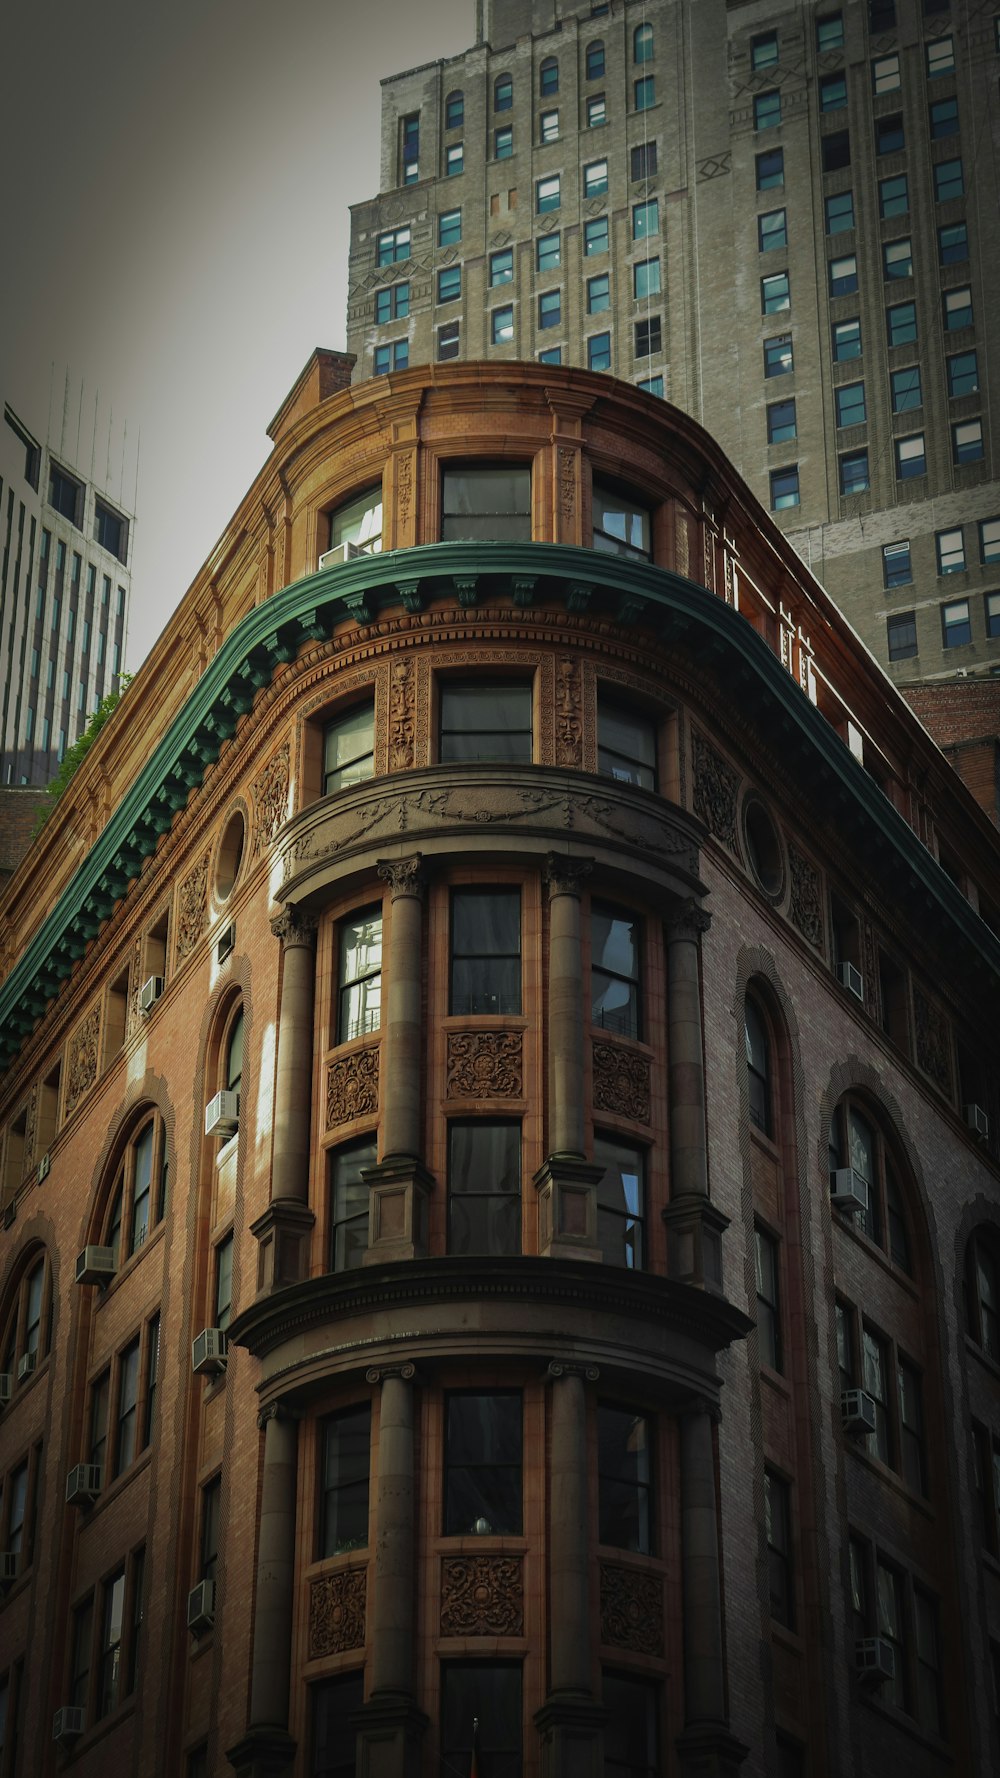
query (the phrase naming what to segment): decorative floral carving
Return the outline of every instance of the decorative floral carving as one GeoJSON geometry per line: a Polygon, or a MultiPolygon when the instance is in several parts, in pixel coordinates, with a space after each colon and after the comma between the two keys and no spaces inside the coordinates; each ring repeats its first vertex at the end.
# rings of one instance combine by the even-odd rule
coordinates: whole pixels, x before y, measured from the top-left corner
{"type": "Polygon", "coordinates": [[[32,1166],[35,1160],[35,1152],[37,1129],[39,1087],[36,1081],[31,1090],[27,1099],[22,1173],[26,1173],[32,1166]]]}
{"type": "Polygon", "coordinates": [[[415,712],[415,680],[413,663],[405,658],[394,663],[391,672],[389,698],[389,770],[399,770],[411,767],[414,761],[415,712]]]}
{"type": "Polygon", "coordinates": [[[348,1569],[315,1579],[310,1585],[308,1646],[310,1659],[321,1658],[364,1646],[366,1630],[366,1590],[367,1570],[363,1567],[348,1569]]]}
{"type": "Polygon", "coordinates": [[[947,1021],[941,1010],[928,1000],[919,987],[914,985],[913,1001],[916,1036],[916,1057],[918,1064],[943,1092],[950,1093],[952,1084],[951,1076],[949,1030],[947,1021]]]}
{"type": "Polygon", "coordinates": [[[567,521],[573,517],[576,506],[576,467],[578,454],[573,448],[564,446],[559,448],[559,496],[561,516],[567,521]]]}
{"type": "Polygon", "coordinates": [[[379,1049],[371,1046],[330,1064],[327,1073],[326,1103],[327,1107],[327,1128],[362,1116],[377,1113],[379,1096],[379,1049]]]}
{"type": "Polygon", "coordinates": [[[555,723],[556,758],[558,765],[576,767],[582,765],[582,701],[580,664],[573,657],[560,657],[556,669],[555,723]]]}
{"type": "Polygon", "coordinates": [[[678,573],[686,577],[689,573],[690,556],[687,512],[678,505],[675,509],[676,522],[675,529],[675,566],[678,573]]]}
{"type": "Polygon", "coordinates": [[[317,924],[317,916],[293,904],[288,904],[270,922],[271,931],[284,947],[299,946],[312,947],[315,943],[317,924]]]}
{"type": "Polygon", "coordinates": [[[523,1585],[520,1558],[495,1555],[476,1555],[465,1558],[445,1558],[442,1563],[442,1587],[440,1633],[445,1636],[488,1636],[519,1635],[523,1633],[523,1585]]]}
{"type": "Polygon", "coordinates": [[[793,844],[789,843],[789,854],[791,885],[789,913],[792,921],[809,943],[822,953],[824,946],[824,931],[819,873],[808,859],[799,852],[793,844]]]}
{"type": "Polygon", "coordinates": [[[287,816],[290,769],[290,745],[286,742],[267,764],[253,786],[254,820],[252,851],[255,856],[270,845],[287,816]]]}
{"type": "Polygon", "coordinates": [[[664,1650],[664,1610],[662,1582],[658,1575],[637,1571],[616,1563],[602,1562],[600,1568],[601,1641],[606,1644],[653,1656],[663,1655],[664,1650]]]}
{"type": "Polygon", "coordinates": [[[739,778],[737,773],[698,732],[693,731],[694,784],[694,812],[704,821],[711,832],[733,851],[737,851],[736,810],[739,778]]]}
{"type": "Polygon", "coordinates": [[[863,976],[864,1004],[873,1018],[879,1019],[881,994],[880,987],[879,954],[876,933],[869,921],[862,920],[863,976]]]}
{"type": "Polygon", "coordinates": [[[650,1065],[647,1059],[617,1045],[603,1041],[595,1041],[593,1048],[593,1096],[595,1109],[602,1109],[646,1123],[650,1122],[650,1065]]]}
{"type": "Polygon", "coordinates": [[[589,858],[569,857],[549,852],[546,859],[544,879],[548,887],[550,900],[556,895],[571,895],[577,898],[582,896],[586,881],[593,869],[593,860],[589,858]]]}
{"type": "Polygon", "coordinates": [[[205,929],[207,921],[207,898],[209,861],[207,853],[180,884],[178,895],[176,953],[178,959],[183,959],[193,950],[205,929]]]}
{"type": "Polygon", "coordinates": [[[74,1033],[67,1047],[67,1082],[65,1108],[67,1116],[72,1112],[96,1078],[98,1066],[98,1051],[100,1028],[100,1008],[95,1006],[74,1033]]]}
{"type": "Polygon", "coordinates": [[[396,494],[398,511],[404,527],[408,519],[413,496],[413,452],[409,451],[405,454],[400,453],[396,461],[396,494]]]}
{"type": "Polygon", "coordinates": [[[405,859],[377,861],[376,868],[378,876],[389,885],[391,901],[401,897],[422,898],[426,887],[426,881],[422,867],[422,855],[418,853],[405,859]]]}
{"type": "Polygon", "coordinates": [[[139,1001],[139,997],[143,983],[142,971],[143,953],[143,938],[137,937],[133,944],[129,977],[129,988],[127,1018],[127,1035],[131,1034],[141,1021],[142,1016],[139,1001]]]}
{"type": "Polygon", "coordinates": [[[498,1033],[480,1031],[476,1032],[449,1032],[447,1043],[447,1097],[494,1098],[521,1097],[523,1089],[523,1041],[521,1032],[498,1033]]]}

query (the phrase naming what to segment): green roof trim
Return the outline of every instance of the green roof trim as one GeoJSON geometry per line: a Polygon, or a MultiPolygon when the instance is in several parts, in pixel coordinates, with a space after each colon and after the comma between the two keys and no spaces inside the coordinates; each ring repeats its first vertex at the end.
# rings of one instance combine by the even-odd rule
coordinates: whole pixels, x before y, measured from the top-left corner
{"type": "MultiPolygon", "coordinates": [[[[24,954],[0,988],[0,1067],[6,1067],[169,827],[278,666],[293,659],[305,644],[330,637],[342,623],[371,624],[387,609],[425,610],[430,597],[443,594],[466,604],[509,604],[512,617],[544,598],[561,598],[568,609],[632,628],[641,624],[669,643],[698,641],[700,651],[763,728],[772,732],[792,768],[799,760],[813,796],[821,794],[841,820],[862,836],[869,857],[894,858],[894,893],[945,919],[962,942],[962,963],[972,974],[987,972],[1000,986],[1000,944],[759,634],[722,599],[672,572],[627,558],[562,545],[462,542],[434,544],[349,560],[294,582],[248,613],[227,638],[24,954]]],[[[128,720],[129,697],[126,693],[115,721],[128,720]]]]}

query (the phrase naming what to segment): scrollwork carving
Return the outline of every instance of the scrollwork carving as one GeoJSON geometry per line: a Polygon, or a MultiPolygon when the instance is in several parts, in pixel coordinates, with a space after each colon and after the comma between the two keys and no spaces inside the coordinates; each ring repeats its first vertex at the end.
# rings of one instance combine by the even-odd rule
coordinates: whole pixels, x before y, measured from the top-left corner
{"type": "Polygon", "coordinates": [[[595,1109],[602,1109],[648,1124],[650,1120],[651,1097],[650,1092],[650,1064],[648,1059],[613,1043],[595,1040],[593,1047],[593,1096],[595,1109]]]}
{"type": "Polygon", "coordinates": [[[327,1071],[326,1094],[326,1127],[331,1128],[338,1124],[377,1112],[379,1099],[379,1049],[371,1046],[330,1064],[327,1071]]]}
{"type": "Polygon", "coordinates": [[[422,869],[422,854],[416,854],[402,860],[379,860],[376,864],[377,875],[390,887],[390,898],[407,897],[422,898],[426,884],[422,869]]]}
{"type": "Polygon", "coordinates": [[[824,948],[824,931],[819,873],[808,859],[789,843],[789,856],[791,883],[789,913],[793,923],[811,945],[821,952],[824,948]]]}
{"type": "Polygon", "coordinates": [[[391,672],[389,695],[389,769],[393,771],[410,768],[414,762],[415,720],[415,675],[412,661],[405,658],[394,662],[391,672]]]}
{"type": "Polygon", "coordinates": [[[948,1022],[940,1009],[928,1000],[920,988],[914,985],[913,1001],[916,1041],[916,1058],[919,1066],[944,1093],[950,1094],[952,1087],[948,1022]]]}
{"type": "Polygon", "coordinates": [[[317,1578],[310,1584],[308,1645],[310,1659],[321,1658],[364,1646],[366,1630],[366,1592],[367,1570],[363,1567],[349,1569],[317,1578]]]}
{"type": "Polygon", "coordinates": [[[39,1087],[37,1082],[31,1087],[26,1106],[22,1173],[26,1172],[32,1167],[36,1157],[35,1153],[37,1134],[39,1087]]]}
{"type": "Polygon", "coordinates": [[[179,960],[189,955],[198,942],[207,924],[207,895],[209,859],[207,853],[181,883],[178,892],[176,955],[179,960]]]}
{"type": "Polygon", "coordinates": [[[267,764],[253,786],[254,820],[252,850],[255,857],[272,842],[287,816],[290,769],[290,746],[287,741],[267,764]]]}
{"type": "Polygon", "coordinates": [[[65,1110],[67,1116],[71,1113],[97,1077],[100,1028],[100,1008],[95,1006],[74,1033],[67,1047],[67,1082],[65,1110]]]}
{"type": "Polygon", "coordinates": [[[548,887],[550,900],[557,895],[571,895],[578,898],[582,896],[586,881],[593,869],[593,860],[588,858],[568,857],[553,853],[548,853],[545,864],[544,879],[548,887]]]}
{"type": "Polygon", "coordinates": [[[668,912],[666,921],[668,940],[678,939],[696,943],[711,928],[711,913],[692,898],[673,904],[668,912]]]}
{"type": "Polygon", "coordinates": [[[556,758],[558,765],[573,767],[582,764],[582,696],[580,663],[572,657],[560,657],[556,667],[555,727],[556,758]]]}
{"type": "Polygon", "coordinates": [[[523,1041],[521,1032],[453,1032],[447,1035],[447,1097],[492,1098],[519,1098],[523,1091],[523,1041]]]}
{"type": "Polygon", "coordinates": [[[289,903],[270,922],[272,934],[286,947],[296,945],[311,946],[315,943],[317,924],[317,916],[289,903]]]}
{"type": "Polygon", "coordinates": [[[523,1634],[524,1613],[521,1558],[484,1554],[443,1559],[440,1631],[443,1636],[507,1636],[523,1634]]]}
{"type": "Polygon", "coordinates": [[[601,1562],[600,1569],[601,1640],[606,1644],[653,1656],[661,1656],[664,1651],[664,1618],[663,1583],[658,1575],[642,1572],[612,1562],[601,1562]]]}
{"type": "Polygon", "coordinates": [[[576,509],[576,467],[578,459],[577,450],[563,445],[559,450],[559,496],[561,517],[566,520],[572,519],[576,509]]]}
{"type": "Polygon", "coordinates": [[[698,732],[692,734],[694,771],[694,811],[705,823],[709,830],[733,852],[737,851],[736,811],[739,780],[738,774],[698,732]]]}

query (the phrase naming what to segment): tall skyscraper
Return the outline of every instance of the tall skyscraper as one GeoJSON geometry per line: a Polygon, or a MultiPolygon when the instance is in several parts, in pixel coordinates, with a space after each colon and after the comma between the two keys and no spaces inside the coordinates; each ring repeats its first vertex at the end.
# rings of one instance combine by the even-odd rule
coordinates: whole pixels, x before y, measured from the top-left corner
{"type": "Polygon", "coordinates": [[[118,687],[126,634],[130,583],[129,563],[132,516],[93,474],[86,477],[52,441],[44,445],[6,403],[0,438],[0,670],[2,689],[0,780],[5,785],[44,785],[54,774],[67,749],[79,738],[96,706],[109,691],[118,687]]]}
{"type": "Polygon", "coordinates": [[[601,6],[569,0],[481,0],[473,48],[384,81],[380,195],[353,208],[348,338],[359,380],[422,361],[532,359],[609,371],[689,411],[710,430],[897,684],[1000,671],[1000,490],[992,459],[993,413],[986,318],[1000,268],[996,146],[1000,21],[994,6],[923,0],[822,1],[628,0],[601,6]]]}

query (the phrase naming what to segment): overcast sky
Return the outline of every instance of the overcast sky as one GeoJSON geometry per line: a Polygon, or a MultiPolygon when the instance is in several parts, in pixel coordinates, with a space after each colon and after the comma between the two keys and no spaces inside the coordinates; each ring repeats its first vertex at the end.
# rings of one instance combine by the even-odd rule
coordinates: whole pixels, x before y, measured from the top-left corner
{"type": "Polygon", "coordinates": [[[136,511],[127,666],[140,664],[268,453],[265,428],[315,345],[344,348],[349,205],[378,191],[380,77],[468,48],[474,38],[475,0],[283,0],[62,0],[6,0],[0,25],[0,168],[0,392],[34,431],[45,433],[51,410],[58,438],[69,374],[66,447],[86,472],[93,449],[104,471],[112,439],[111,487],[136,511]]]}

